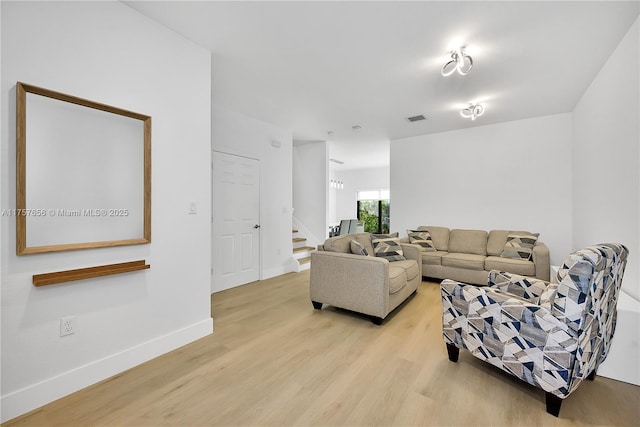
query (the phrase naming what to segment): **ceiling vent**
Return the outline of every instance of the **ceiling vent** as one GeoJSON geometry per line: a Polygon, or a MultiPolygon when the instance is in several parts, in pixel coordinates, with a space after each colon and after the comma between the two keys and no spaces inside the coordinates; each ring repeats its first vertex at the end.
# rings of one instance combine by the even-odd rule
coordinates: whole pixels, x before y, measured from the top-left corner
{"type": "Polygon", "coordinates": [[[408,117],[407,120],[408,121],[412,123],[415,122],[419,121],[426,120],[426,117],[423,115],[415,115],[417,116],[408,117]]]}

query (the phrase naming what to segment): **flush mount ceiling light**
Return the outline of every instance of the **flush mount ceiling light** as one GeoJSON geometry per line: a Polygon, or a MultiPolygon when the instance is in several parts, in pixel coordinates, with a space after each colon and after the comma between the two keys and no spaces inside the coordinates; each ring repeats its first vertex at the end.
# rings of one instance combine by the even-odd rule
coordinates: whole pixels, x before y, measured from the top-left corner
{"type": "Polygon", "coordinates": [[[459,74],[464,75],[469,73],[473,66],[473,61],[471,57],[465,53],[463,46],[459,48],[451,51],[451,60],[444,65],[441,70],[441,74],[444,76],[448,76],[457,70],[459,74]]]}
{"type": "Polygon", "coordinates": [[[460,110],[460,115],[465,118],[471,118],[471,120],[475,120],[478,117],[482,116],[484,112],[484,107],[480,104],[479,103],[475,104],[472,103],[467,107],[460,110]]]}

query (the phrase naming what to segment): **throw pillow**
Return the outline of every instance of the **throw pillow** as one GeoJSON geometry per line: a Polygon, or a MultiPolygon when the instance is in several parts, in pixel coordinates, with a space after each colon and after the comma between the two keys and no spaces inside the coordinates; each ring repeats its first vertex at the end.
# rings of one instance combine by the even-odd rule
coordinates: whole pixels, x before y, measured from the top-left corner
{"type": "Polygon", "coordinates": [[[362,244],[355,240],[351,240],[350,245],[351,252],[354,254],[366,256],[368,255],[368,251],[366,249],[362,244]]]}
{"type": "Polygon", "coordinates": [[[406,259],[403,255],[402,247],[401,247],[399,238],[373,238],[372,242],[374,250],[374,255],[388,260],[391,262],[396,261],[401,261],[406,259]]]}
{"type": "Polygon", "coordinates": [[[500,257],[523,260],[531,260],[534,245],[536,244],[539,233],[517,232],[509,232],[505,246],[500,257]]]}
{"type": "Polygon", "coordinates": [[[425,230],[407,230],[408,237],[411,244],[415,244],[420,246],[422,251],[426,251],[430,252],[432,251],[436,251],[436,249],[429,232],[425,230]]]}

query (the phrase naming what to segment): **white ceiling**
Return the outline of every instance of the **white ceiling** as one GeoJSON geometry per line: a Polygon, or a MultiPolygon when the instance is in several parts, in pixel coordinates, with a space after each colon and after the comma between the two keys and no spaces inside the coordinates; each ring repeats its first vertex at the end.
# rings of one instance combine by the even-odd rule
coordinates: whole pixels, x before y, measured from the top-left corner
{"type": "Polygon", "coordinates": [[[569,1],[447,2],[425,1],[399,2],[393,1],[315,2],[125,1],[128,5],[211,51],[213,71],[212,87],[214,103],[292,131],[295,140],[328,140],[331,144],[331,156],[345,162],[341,169],[386,165],[389,160],[389,140],[411,136],[572,111],[576,103],[639,14],[640,1],[569,1]],[[463,43],[474,60],[474,69],[466,76],[441,77],[440,68],[449,58],[449,51],[463,43]],[[485,115],[474,122],[460,118],[459,109],[471,101],[481,101],[486,107],[485,115]],[[427,121],[409,123],[405,117],[426,114],[427,121]],[[355,124],[363,127],[358,133],[351,129],[355,124]]]}

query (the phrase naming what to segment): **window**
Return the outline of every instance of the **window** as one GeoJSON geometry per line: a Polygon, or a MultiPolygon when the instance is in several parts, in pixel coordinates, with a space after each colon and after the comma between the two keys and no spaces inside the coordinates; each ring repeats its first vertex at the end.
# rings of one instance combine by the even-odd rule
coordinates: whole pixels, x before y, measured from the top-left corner
{"type": "Polygon", "coordinates": [[[372,191],[358,191],[357,204],[357,214],[358,220],[364,224],[364,231],[374,233],[389,233],[390,217],[390,190],[374,190],[372,191]]]}

